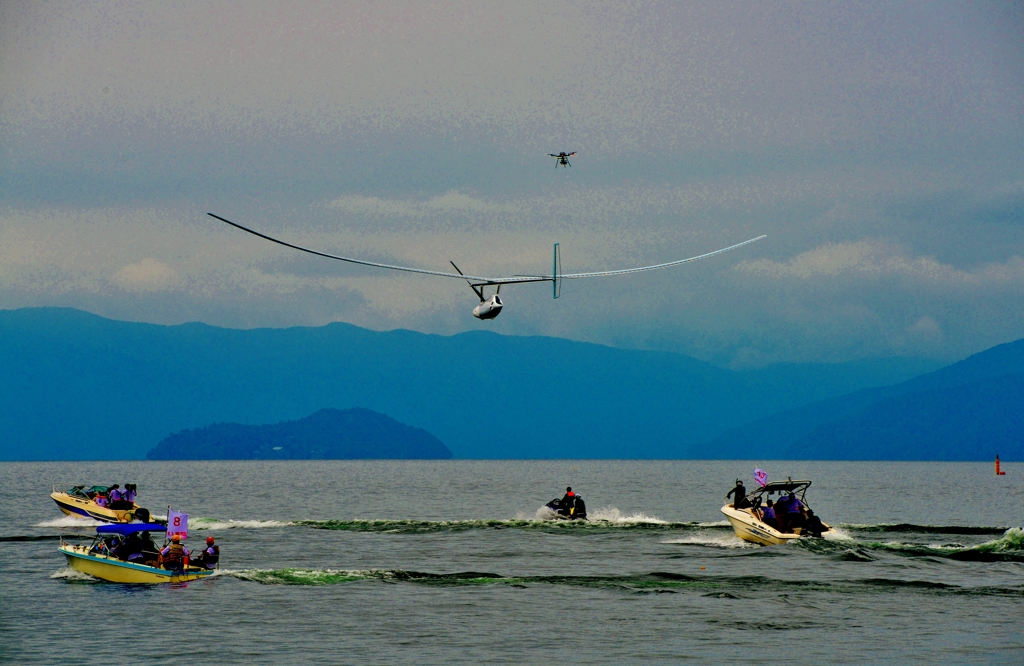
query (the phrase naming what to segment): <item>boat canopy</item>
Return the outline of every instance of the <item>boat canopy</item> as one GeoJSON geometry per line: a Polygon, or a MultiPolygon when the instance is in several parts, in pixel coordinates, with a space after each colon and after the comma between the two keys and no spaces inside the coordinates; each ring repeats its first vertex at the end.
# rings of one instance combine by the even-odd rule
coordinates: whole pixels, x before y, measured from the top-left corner
{"type": "Polygon", "coordinates": [[[801,491],[805,491],[810,486],[812,482],[808,480],[804,480],[796,481],[789,480],[785,481],[779,481],[767,483],[764,487],[757,489],[762,493],[785,493],[801,491]]]}
{"type": "Polygon", "coordinates": [[[109,524],[98,526],[95,531],[99,534],[115,534],[123,536],[139,532],[166,532],[167,526],[163,524],[155,523],[120,523],[116,524],[109,524]]]}

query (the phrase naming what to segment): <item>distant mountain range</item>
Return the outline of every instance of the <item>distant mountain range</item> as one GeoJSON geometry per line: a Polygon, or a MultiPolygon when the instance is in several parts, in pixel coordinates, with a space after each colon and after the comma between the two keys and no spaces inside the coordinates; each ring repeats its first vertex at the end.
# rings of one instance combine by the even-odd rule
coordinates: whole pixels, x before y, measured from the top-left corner
{"type": "MultiPolygon", "coordinates": [[[[883,447],[880,454],[858,437],[888,417],[889,436],[911,442],[905,433],[914,423],[889,417],[909,413],[907,403],[886,411],[882,400],[922,392],[913,409],[938,401],[972,404],[963,394],[926,394],[941,388],[970,393],[972,384],[997,379],[991,367],[970,372],[987,353],[1004,354],[1004,368],[1020,367],[1021,343],[1001,346],[934,373],[940,363],[923,359],[881,359],[841,364],[783,364],[750,371],[726,370],[680,354],[620,349],[554,338],[504,336],[481,331],[445,337],[405,331],[376,332],[341,323],[318,327],[240,330],[197,324],[166,326],[115,321],[71,309],[35,308],[0,312],[0,459],[138,459],[173,432],[206,428],[214,423],[263,424],[302,419],[324,408],[366,408],[434,434],[459,458],[799,458],[838,457],[821,442],[843,442],[838,458],[905,457],[901,445],[883,447]],[[945,385],[929,377],[948,377],[945,385]]],[[[956,458],[991,459],[993,441],[987,436],[958,442],[956,458]]],[[[911,457],[943,460],[947,450],[928,445],[912,449],[911,457]]],[[[1016,390],[1011,380],[989,394],[1016,390]]],[[[1015,454],[997,451],[1009,461],[1015,454]]]]}
{"type": "Polygon", "coordinates": [[[709,449],[731,448],[740,457],[790,459],[989,460],[998,452],[1004,460],[1024,460],[1024,339],[990,348],[952,365],[891,386],[863,390],[781,412],[726,431],[708,442],[709,449]]]}
{"type": "Polygon", "coordinates": [[[400,423],[383,414],[360,408],[345,410],[323,409],[303,419],[264,425],[246,425],[230,423],[220,423],[197,429],[188,429],[169,436],[148,452],[147,458],[153,460],[298,460],[321,459],[452,459],[452,453],[441,441],[426,431],[400,423]]]}

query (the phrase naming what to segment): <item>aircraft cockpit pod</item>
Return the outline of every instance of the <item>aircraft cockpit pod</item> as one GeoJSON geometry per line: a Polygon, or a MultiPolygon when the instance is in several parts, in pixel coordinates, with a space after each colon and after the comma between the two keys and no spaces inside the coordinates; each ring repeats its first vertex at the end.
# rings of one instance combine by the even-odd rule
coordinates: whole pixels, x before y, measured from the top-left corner
{"type": "Polygon", "coordinates": [[[503,307],[500,297],[496,294],[482,301],[473,311],[473,316],[481,320],[492,319],[497,317],[503,307]]]}

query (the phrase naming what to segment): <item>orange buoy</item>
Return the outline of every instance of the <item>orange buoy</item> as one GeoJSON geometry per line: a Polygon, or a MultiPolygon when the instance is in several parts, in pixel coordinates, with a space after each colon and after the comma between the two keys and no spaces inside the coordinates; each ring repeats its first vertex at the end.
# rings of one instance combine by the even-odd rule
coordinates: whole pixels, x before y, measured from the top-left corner
{"type": "Polygon", "coordinates": [[[1005,471],[1000,470],[1000,462],[999,457],[1000,456],[996,455],[995,462],[995,473],[997,476],[1000,475],[1005,475],[1005,471]]]}

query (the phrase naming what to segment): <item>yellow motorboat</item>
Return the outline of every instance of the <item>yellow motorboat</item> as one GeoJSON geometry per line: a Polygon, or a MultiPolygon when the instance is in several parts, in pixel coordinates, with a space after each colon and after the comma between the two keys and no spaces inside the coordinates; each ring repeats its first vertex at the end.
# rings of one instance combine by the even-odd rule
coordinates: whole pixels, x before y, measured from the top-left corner
{"type": "Polygon", "coordinates": [[[806,523],[805,513],[810,510],[805,498],[807,488],[811,485],[811,481],[788,481],[769,483],[748,494],[743,498],[734,498],[741,508],[737,508],[732,504],[727,504],[720,509],[733,527],[736,536],[746,541],[763,545],[780,545],[799,538],[810,536],[827,536],[831,531],[831,527],[824,523],[820,523],[820,532],[811,530],[806,523]],[[780,504],[792,497],[799,503],[798,512],[790,515],[801,517],[790,520],[766,522],[762,502],[775,493],[779,494],[780,504]]]}
{"type": "Polygon", "coordinates": [[[104,494],[110,489],[106,486],[74,486],[67,488],[59,488],[55,485],[50,496],[64,514],[75,517],[92,519],[104,522],[129,522],[135,518],[136,510],[140,508],[134,502],[123,502],[117,508],[105,507],[96,503],[96,497],[104,494]]]}
{"type": "Polygon", "coordinates": [[[147,532],[166,532],[166,525],[136,523],[122,525],[106,525],[97,527],[97,536],[89,543],[72,543],[61,536],[59,551],[66,556],[70,568],[101,580],[118,583],[146,584],[179,583],[197,580],[212,575],[216,570],[188,566],[178,569],[165,569],[154,565],[157,554],[154,544],[151,549],[143,548],[135,559],[132,552],[127,560],[117,556],[119,550],[134,538],[139,543],[152,543],[147,532]]]}

